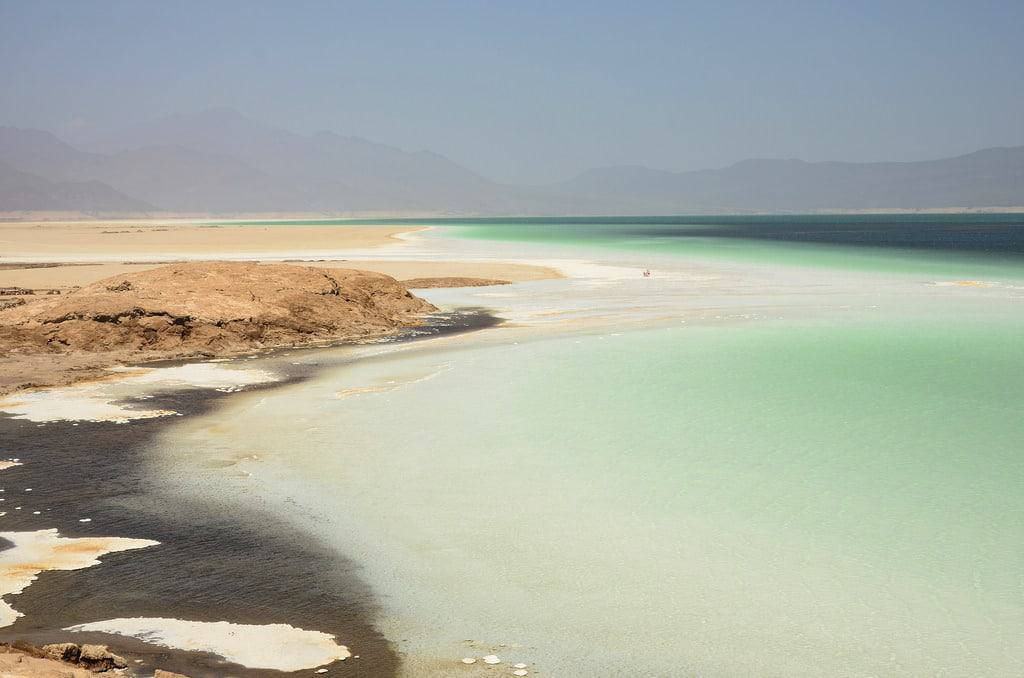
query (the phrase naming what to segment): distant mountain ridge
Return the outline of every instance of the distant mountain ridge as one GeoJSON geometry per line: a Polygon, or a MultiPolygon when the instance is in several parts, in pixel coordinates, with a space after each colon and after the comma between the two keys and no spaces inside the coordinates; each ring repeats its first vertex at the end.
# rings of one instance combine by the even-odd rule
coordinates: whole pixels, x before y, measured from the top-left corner
{"type": "Polygon", "coordinates": [[[0,162],[0,211],[65,211],[111,213],[127,213],[150,212],[156,209],[151,205],[126,195],[99,181],[67,182],[53,182],[33,174],[17,170],[0,162]]]}
{"type": "Polygon", "coordinates": [[[650,208],[701,210],[736,209],[768,211],[838,209],[1017,206],[1024,204],[1024,146],[986,149],[953,158],[929,161],[860,163],[757,159],[745,160],[722,169],[673,173],[640,167],[614,167],[591,170],[557,186],[560,190],[578,196],[592,195],[650,208]]]}
{"type": "Polygon", "coordinates": [[[986,149],[955,158],[918,162],[855,163],[749,159],[721,169],[675,172],[632,166],[597,168],[555,185],[522,187],[498,184],[432,151],[410,152],[363,139],[324,132],[306,136],[260,123],[230,109],[213,109],[196,114],[171,116],[131,127],[76,148],[46,131],[0,127],[0,211],[61,209],[120,212],[156,211],[227,213],[256,212],[319,212],[412,211],[457,214],[658,214],[738,211],[811,211],[833,209],[991,207],[1024,205],[1024,146],[986,149]]]}

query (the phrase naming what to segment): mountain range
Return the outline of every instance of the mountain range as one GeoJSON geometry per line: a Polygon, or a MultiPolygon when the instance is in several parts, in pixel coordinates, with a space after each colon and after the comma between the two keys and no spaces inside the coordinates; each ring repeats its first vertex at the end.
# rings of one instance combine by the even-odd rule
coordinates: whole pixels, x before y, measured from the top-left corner
{"type": "Polygon", "coordinates": [[[674,172],[631,165],[593,169],[564,182],[543,186],[512,186],[491,181],[441,155],[429,151],[409,152],[382,144],[330,132],[302,135],[260,123],[230,109],[215,109],[196,114],[171,116],[122,130],[74,147],[47,131],[0,127],[0,212],[67,210],[98,214],[314,212],[329,214],[368,212],[463,214],[660,214],[739,211],[810,211],[836,209],[1009,207],[1024,205],[1024,146],[986,149],[953,158],[915,162],[806,162],[799,160],[751,159],[720,169],[674,172]]]}

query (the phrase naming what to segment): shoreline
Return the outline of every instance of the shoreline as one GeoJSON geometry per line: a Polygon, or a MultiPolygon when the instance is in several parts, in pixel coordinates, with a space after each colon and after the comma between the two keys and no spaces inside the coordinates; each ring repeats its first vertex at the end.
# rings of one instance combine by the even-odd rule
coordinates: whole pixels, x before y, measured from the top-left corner
{"type": "Polygon", "coordinates": [[[288,347],[384,337],[418,325],[438,309],[386,275],[351,269],[304,267],[285,264],[237,263],[192,263],[168,265],[130,275],[108,277],[66,294],[52,289],[41,295],[19,288],[4,288],[7,305],[0,313],[0,391],[15,391],[30,387],[77,381],[81,375],[95,376],[97,369],[179,358],[228,357],[264,348],[288,347]]]}
{"type": "MultiPolygon", "coordinates": [[[[0,423],[4,440],[16,446],[26,463],[4,478],[5,487],[28,485],[34,488],[33,501],[49,508],[44,521],[24,511],[4,517],[11,531],[56,526],[62,535],[72,537],[114,534],[120,537],[158,540],[159,546],[101,557],[100,565],[76,571],[46,571],[11,601],[24,616],[0,631],[0,639],[40,645],[53,642],[102,642],[129,659],[130,667],[141,658],[145,665],[183,673],[192,677],[232,674],[242,678],[279,674],[224,663],[214,656],[169,650],[119,636],[63,631],[68,626],[127,616],[159,616],[201,621],[230,620],[237,623],[287,623],[299,628],[313,628],[337,635],[340,643],[356,648],[380,676],[392,676],[397,659],[374,627],[370,593],[358,578],[357,565],[296,538],[270,514],[262,517],[259,534],[225,516],[214,506],[178,503],[172,516],[162,508],[163,499],[136,460],[150,440],[177,418],[165,417],[132,421],[128,426],[107,422],[54,422],[40,429],[32,422],[2,417],[0,423]],[[81,468],[73,479],[60,476],[59,469],[70,466],[81,468]],[[165,576],[167,570],[194,572],[195,577],[165,576]],[[80,445],[94,451],[82,465],[80,445]],[[322,607],[310,598],[311,583],[322,607]],[[92,518],[86,525],[78,522],[83,514],[92,518]],[[248,594],[259,590],[258,600],[248,594]]],[[[187,417],[212,411],[228,394],[200,389],[156,397],[149,402],[172,408],[187,417]]],[[[297,378],[255,388],[268,388],[301,380],[297,378]]]]}
{"type": "MultiPolygon", "coordinates": [[[[317,267],[350,268],[386,274],[399,280],[441,277],[454,277],[495,279],[517,282],[563,278],[563,274],[549,266],[500,260],[488,261],[377,258],[303,258],[291,259],[283,257],[277,258],[259,258],[259,262],[275,262],[317,267]]],[[[17,287],[38,290],[60,289],[67,290],[113,276],[138,272],[181,261],[111,262],[5,262],[0,258],[0,288],[17,287]]],[[[188,259],[190,263],[222,263],[226,259],[188,259]]]]}
{"type": "MultiPolygon", "coordinates": [[[[315,268],[341,268],[382,274],[429,288],[554,279],[564,277],[556,268],[518,261],[431,259],[408,235],[427,228],[413,224],[394,226],[230,226],[150,220],[116,223],[107,221],[0,224],[0,245],[17,243],[17,249],[8,249],[0,259],[0,310],[37,303],[45,298],[57,298],[110,277],[145,273],[169,264],[192,264],[282,263],[315,268]],[[419,258],[406,257],[418,252],[419,258]]],[[[0,397],[35,387],[60,386],[107,377],[104,369],[112,365],[144,366],[156,361],[184,358],[230,357],[250,354],[254,348],[165,351],[138,350],[94,352],[75,351],[14,353],[0,357],[0,397]]],[[[298,342],[302,345],[321,346],[369,336],[357,333],[298,342]]],[[[270,342],[269,348],[295,346],[288,342],[270,342]]],[[[387,336],[388,331],[373,336],[387,336]]]]}
{"type": "MultiPolygon", "coordinates": [[[[120,617],[158,617],[214,622],[278,624],[330,633],[353,651],[362,673],[385,677],[395,675],[400,660],[390,642],[374,627],[376,608],[372,593],[358,574],[359,564],[297,534],[284,521],[265,509],[258,534],[220,507],[174,497],[175,507],[169,512],[161,490],[138,459],[154,436],[178,421],[175,417],[136,419],[123,426],[112,422],[66,421],[48,423],[41,430],[35,422],[0,414],[0,435],[8,452],[19,457],[20,465],[3,470],[1,478],[9,500],[16,488],[32,487],[31,501],[18,499],[26,508],[45,507],[40,517],[27,510],[6,512],[5,527],[10,532],[57,527],[63,537],[93,537],[112,534],[120,538],[155,539],[159,546],[102,556],[100,565],[72,571],[46,571],[10,601],[22,615],[11,625],[0,629],[0,642],[101,642],[129,659],[130,668],[174,670],[193,677],[225,675],[225,671],[243,678],[292,674],[227,663],[214,654],[160,647],[124,636],[90,632],[68,633],[66,627],[120,617]],[[168,568],[196,572],[185,591],[182,578],[162,575],[168,568]],[[60,468],[77,468],[73,475],[60,474],[60,468]]],[[[193,387],[154,393],[145,406],[170,409],[186,417],[209,414],[234,393],[193,387]]],[[[386,343],[413,342],[423,338],[464,333],[496,325],[500,320],[484,312],[450,314],[424,331],[407,333],[386,343]]],[[[296,365],[279,361],[275,368],[285,373],[280,380],[246,387],[243,391],[251,393],[302,383],[319,370],[319,363],[296,365]]],[[[278,349],[285,354],[299,353],[301,349],[278,349]]],[[[299,669],[294,675],[308,674],[311,669],[299,669]]]]}
{"type": "MultiPolygon", "coordinates": [[[[401,334],[408,329],[431,324],[410,315],[406,321],[390,327],[363,327],[358,324],[325,336],[323,333],[221,345],[183,346],[172,348],[146,347],[118,350],[92,350],[74,349],[58,352],[47,351],[38,346],[29,351],[11,343],[6,355],[0,353],[0,399],[28,390],[107,380],[112,367],[146,367],[169,360],[195,360],[257,355],[276,350],[304,347],[325,347],[358,341],[374,341],[401,334]]],[[[546,279],[561,275],[553,269],[517,264],[477,264],[462,262],[385,262],[373,267],[394,274],[417,276],[408,280],[410,287],[398,280],[398,285],[411,289],[500,285],[523,279],[546,279]],[[507,274],[505,278],[472,274],[507,274]]],[[[32,304],[61,299],[78,286],[66,287],[67,280],[54,279],[55,272],[66,270],[83,277],[78,281],[90,285],[95,277],[110,279],[110,270],[105,267],[72,266],[67,267],[14,269],[35,277],[31,280],[5,278],[2,274],[13,272],[0,270],[0,309],[3,302],[16,305],[7,308],[32,308],[32,304]],[[50,285],[39,288],[39,272],[50,285]]],[[[338,270],[334,261],[310,262],[312,269],[338,270]]],[[[123,273],[139,273],[156,267],[143,266],[123,273]]],[[[358,272],[366,269],[361,266],[345,270],[358,272]]]]}

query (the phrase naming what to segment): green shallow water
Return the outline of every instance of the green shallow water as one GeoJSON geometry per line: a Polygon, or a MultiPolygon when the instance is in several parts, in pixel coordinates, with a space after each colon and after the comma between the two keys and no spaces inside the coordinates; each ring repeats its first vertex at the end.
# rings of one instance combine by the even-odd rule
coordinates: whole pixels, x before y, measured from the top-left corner
{"type": "MultiPolygon", "coordinates": [[[[327,366],[310,382],[249,396],[208,417],[184,420],[158,442],[160,481],[224,504],[270,506],[304,534],[361,563],[380,605],[380,628],[404,653],[404,675],[484,676],[489,669],[463,667],[459,658],[496,652],[507,664],[524,660],[541,676],[896,676],[1024,676],[1024,321],[1018,224],[949,220],[851,221],[821,242],[784,242],[755,233],[694,236],[701,223],[604,220],[439,222],[425,241],[433,250],[617,262],[605,279],[584,278],[464,292],[439,290],[423,293],[440,305],[485,304],[514,317],[518,326],[337,365],[328,351],[313,357],[327,366]],[[222,475],[195,476],[210,457],[236,460],[255,453],[260,460],[222,475]],[[977,278],[1005,283],[988,287],[936,286],[929,279],[977,278]],[[647,257],[657,262],[653,279],[638,276],[647,257]],[[691,278],[693,258],[709,263],[691,278]]],[[[816,239],[817,221],[799,221],[772,237],[816,239]]],[[[738,222],[754,231],[770,221],[738,222]]]]}
{"type": "Polygon", "coordinates": [[[213,440],[207,427],[177,429],[175,448],[267,454],[255,492],[308,532],[365,563],[366,577],[383,602],[382,628],[407,654],[411,676],[442,656],[454,666],[470,638],[512,660],[530,661],[543,675],[1010,676],[1024,670],[1024,500],[1022,323],[1012,319],[951,324],[925,319],[771,322],[661,329],[415,352],[328,371],[311,384],[280,391],[222,414],[213,440]],[[344,388],[389,384],[381,390],[337,396],[344,388]]]}

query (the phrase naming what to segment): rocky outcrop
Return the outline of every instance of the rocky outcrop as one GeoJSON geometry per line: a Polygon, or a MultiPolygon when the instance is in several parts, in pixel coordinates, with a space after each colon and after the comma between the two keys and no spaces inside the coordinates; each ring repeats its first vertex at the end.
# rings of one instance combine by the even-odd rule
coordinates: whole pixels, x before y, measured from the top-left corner
{"type": "Polygon", "coordinates": [[[4,357],[10,363],[37,355],[100,356],[99,363],[137,362],[166,358],[231,355],[259,349],[385,335],[419,322],[418,316],[437,309],[412,294],[396,280],[380,273],[279,264],[179,263],[102,280],[63,295],[42,297],[16,307],[0,309],[0,386],[3,382],[4,357]]]}
{"type": "Polygon", "coordinates": [[[89,644],[79,646],[73,643],[58,643],[45,645],[40,648],[46,658],[77,665],[93,672],[103,672],[127,667],[127,660],[109,651],[106,646],[89,644]]]}
{"type": "Polygon", "coordinates": [[[343,269],[328,269],[277,264],[231,263],[184,263],[98,281],[69,294],[32,303],[0,313],[0,337],[19,340],[17,348],[32,350],[100,352],[125,349],[200,354],[306,343],[311,341],[385,333],[415,322],[414,315],[434,310],[430,304],[412,295],[391,277],[376,273],[343,269]]]}
{"type": "Polygon", "coordinates": [[[81,654],[81,649],[77,644],[71,643],[57,643],[42,646],[41,650],[47,658],[70,663],[77,663],[81,654]]]}
{"type": "Polygon", "coordinates": [[[101,645],[79,645],[72,643],[60,643],[45,645],[41,647],[18,643],[0,646],[0,676],[14,678],[88,678],[97,673],[113,672],[128,668],[127,661],[101,645]]]}
{"type": "MultiPolygon", "coordinates": [[[[91,678],[97,673],[111,673],[117,675],[138,675],[130,672],[124,673],[129,663],[122,657],[109,651],[106,646],[85,644],[80,646],[69,642],[36,646],[20,642],[13,645],[0,644],[0,678],[91,678]]],[[[190,678],[182,674],[156,669],[153,678],[190,678]]]]}
{"type": "Polygon", "coordinates": [[[78,664],[94,672],[102,672],[117,669],[122,669],[127,667],[127,663],[124,658],[109,651],[106,646],[86,644],[81,646],[78,660],[78,664]]]}
{"type": "Polygon", "coordinates": [[[35,295],[34,290],[20,287],[2,287],[0,290],[0,310],[24,305],[27,302],[22,297],[35,295]]]}

